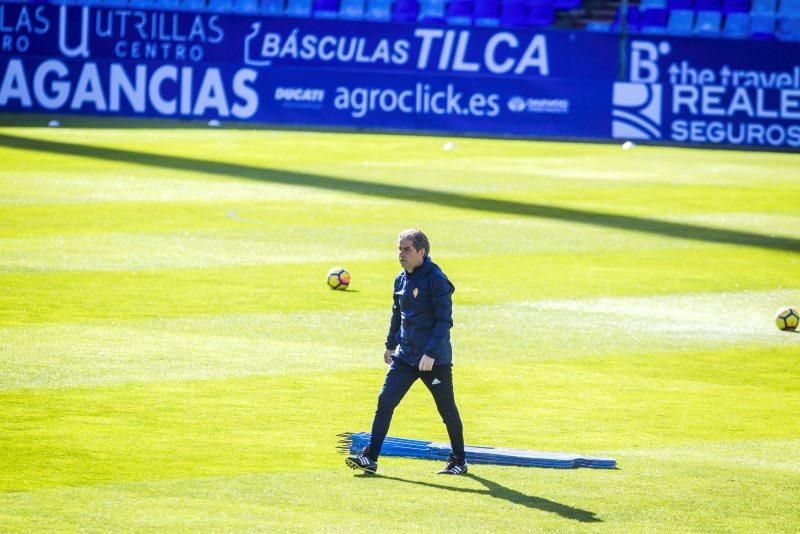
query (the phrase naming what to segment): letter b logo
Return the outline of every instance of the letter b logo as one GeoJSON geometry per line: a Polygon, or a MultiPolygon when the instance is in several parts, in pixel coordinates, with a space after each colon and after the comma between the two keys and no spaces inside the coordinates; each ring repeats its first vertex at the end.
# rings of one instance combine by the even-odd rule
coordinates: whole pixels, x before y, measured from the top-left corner
{"type": "Polygon", "coordinates": [[[653,43],[640,41],[632,41],[631,46],[630,71],[630,82],[653,83],[658,82],[659,72],[657,63],[659,51],[653,43]]]}

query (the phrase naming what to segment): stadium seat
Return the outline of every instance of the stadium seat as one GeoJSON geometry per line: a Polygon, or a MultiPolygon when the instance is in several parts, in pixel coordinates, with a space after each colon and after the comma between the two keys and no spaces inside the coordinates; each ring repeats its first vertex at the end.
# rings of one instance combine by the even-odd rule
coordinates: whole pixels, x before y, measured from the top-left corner
{"type": "Polygon", "coordinates": [[[418,20],[423,21],[428,18],[439,19],[443,20],[445,16],[445,11],[446,7],[444,3],[439,2],[419,1],[419,9],[418,20]]]}
{"type": "Polygon", "coordinates": [[[452,0],[447,4],[446,11],[446,20],[449,25],[460,26],[467,26],[471,25],[474,8],[475,6],[471,0],[452,0]]]}
{"type": "Polygon", "coordinates": [[[476,0],[474,5],[473,16],[473,21],[476,26],[491,27],[495,27],[499,25],[499,17],[500,7],[499,0],[476,0]]]}
{"type": "Polygon", "coordinates": [[[694,30],[694,34],[698,36],[715,37],[719,36],[721,32],[721,13],[718,11],[699,11],[696,16],[694,30]]]}
{"type": "Polygon", "coordinates": [[[661,34],[665,33],[666,29],[668,14],[665,0],[642,0],[640,4],[640,23],[642,32],[652,34],[661,34]]]}
{"type": "Polygon", "coordinates": [[[160,9],[172,10],[176,10],[180,9],[180,0],[157,0],[156,7],[160,9]]]}
{"type": "Polygon", "coordinates": [[[750,10],[750,0],[723,0],[721,9],[722,13],[726,15],[732,13],[748,13],[750,10]]]}
{"type": "Polygon", "coordinates": [[[778,21],[778,28],[776,32],[776,37],[783,41],[797,42],[800,41],[800,17],[781,17],[778,21]]]}
{"type": "Polygon", "coordinates": [[[693,33],[694,23],[694,11],[686,9],[679,9],[670,12],[667,24],[666,33],[672,35],[690,35],[693,33]]]}
{"type": "Polygon", "coordinates": [[[423,12],[428,13],[433,17],[437,16],[443,20],[444,20],[447,3],[447,0],[418,0],[419,6],[419,15],[421,19],[423,12]]]}
{"type": "Polygon", "coordinates": [[[572,10],[578,9],[582,7],[582,0],[555,0],[554,4],[554,8],[559,11],[572,10]]]}
{"type": "Polygon", "coordinates": [[[694,0],[667,0],[667,8],[668,12],[681,9],[692,10],[694,9],[694,0]]]}
{"type": "Polygon", "coordinates": [[[283,15],[285,7],[284,0],[261,0],[261,2],[258,13],[262,15],[277,16],[283,15]]]}
{"type": "Polygon", "coordinates": [[[734,39],[746,39],[749,37],[750,17],[748,13],[737,13],[729,13],[725,19],[722,34],[723,37],[734,39]]]}
{"type": "Polygon", "coordinates": [[[204,11],[206,8],[206,0],[182,0],[181,5],[181,9],[191,11],[204,11]]]}
{"type": "Polygon", "coordinates": [[[722,0],[695,0],[695,6],[694,8],[698,13],[702,11],[721,11],[722,5],[722,0]]]}
{"type": "Polygon", "coordinates": [[[312,0],[287,0],[286,9],[285,7],[284,13],[286,16],[300,18],[306,18],[310,17],[312,9],[312,0]]]}
{"type": "Polygon", "coordinates": [[[445,16],[445,8],[444,4],[438,3],[421,3],[419,5],[419,10],[417,19],[421,24],[432,25],[440,25],[446,23],[445,16]]]}
{"type": "Polygon", "coordinates": [[[313,7],[312,9],[313,17],[325,19],[334,19],[338,17],[338,13],[340,8],[340,4],[339,0],[313,0],[313,7]]]}
{"type": "Polygon", "coordinates": [[[207,9],[208,11],[216,13],[230,13],[233,9],[233,0],[208,0],[207,9]]]}
{"type": "MultiPolygon", "coordinates": [[[[102,5],[110,7],[125,7],[129,5],[128,0],[102,0],[102,5]]],[[[69,0],[65,0],[59,3],[66,4],[77,4],[78,1],[69,0]]]]}
{"type": "Polygon", "coordinates": [[[341,0],[339,12],[339,18],[347,20],[361,20],[364,16],[365,4],[365,0],[341,0]]]}
{"type": "Polygon", "coordinates": [[[647,34],[662,34],[666,33],[666,29],[668,17],[666,10],[651,11],[642,13],[641,18],[641,32],[647,34]]]}
{"type": "Polygon", "coordinates": [[[392,11],[391,13],[392,0],[367,0],[367,7],[365,15],[365,20],[378,21],[390,21],[391,19],[392,11]]]}
{"type": "Polygon", "coordinates": [[[500,11],[499,22],[501,26],[510,27],[521,27],[525,26],[527,12],[527,8],[526,4],[518,0],[504,0],[500,7],[500,11]]]}
{"type": "Polygon", "coordinates": [[[259,0],[235,0],[233,7],[233,11],[236,13],[245,14],[249,14],[258,13],[259,9],[259,0]]]}
{"type": "Polygon", "coordinates": [[[641,13],[652,10],[667,9],[666,0],[642,0],[639,4],[639,9],[641,13]]]}
{"type": "Polygon", "coordinates": [[[796,16],[800,16],[800,0],[780,0],[778,12],[779,16],[788,17],[796,16]]]}
{"type": "Polygon", "coordinates": [[[776,19],[774,15],[768,14],[756,14],[750,16],[750,38],[757,40],[772,40],[776,38],[775,33],[775,29],[776,19]]]}
{"type": "Polygon", "coordinates": [[[776,0],[752,0],[750,12],[751,15],[762,14],[774,14],[776,10],[777,4],[776,0]]]}
{"type": "MultiPolygon", "coordinates": [[[[630,5],[628,8],[626,22],[626,31],[629,33],[639,33],[641,24],[639,6],[630,5]]],[[[617,32],[621,32],[622,22],[622,8],[618,8],[614,22],[612,26],[612,31],[617,32]]]]}
{"type": "Polygon", "coordinates": [[[534,27],[542,27],[552,25],[555,19],[555,15],[554,4],[552,0],[535,0],[527,6],[528,7],[525,21],[527,26],[534,27]]]}
{"type": "Polygon", "coordinates": [[[412,23],[417,20],[419,12],[419,3],[415,0],[396,0],[392,8],[392,22],[412,23]]]}
{"type": "Polygon", "coordinates": [[[587,32],[588,31],[600,33],[609,33],[612,29],[612,23],[604,21],[588,21],[584,28],[587,32]]]}
{"type": "Polygon", "coordinates": [[[128,5],[130,7],[138,9],[150,9],[155,8],[155,4],[154,0],[129,0],[128,5]]]}

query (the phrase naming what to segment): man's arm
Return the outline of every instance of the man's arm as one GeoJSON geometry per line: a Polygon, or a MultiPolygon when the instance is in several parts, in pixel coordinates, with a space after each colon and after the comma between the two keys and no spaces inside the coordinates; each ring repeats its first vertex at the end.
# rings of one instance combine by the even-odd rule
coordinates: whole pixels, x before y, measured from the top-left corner
{"type": "Polygon", "coordinates": [[[444,276],[438,276],[433,279],[431,291],[431,300],[433,308],[433,314],[434,326],[430,337],[424,348],[423,354],[435,360],[440,350],[442,343],[447,336],[449,331],[453,324],[452,317],[452,294],[455,289],[451,282],[444,276]]]}
{"type": "Polygon", "coordinates": [[[397,337],[400,329],[400,312],[399,297],[396,293],[396,285],[393,297],[392,314],[391,316],[389,329],[385,343],[386,351],[384,355],[384,360],[388,365],[390,356],[394,351],[398,345],[398,341],[397,337]]]}

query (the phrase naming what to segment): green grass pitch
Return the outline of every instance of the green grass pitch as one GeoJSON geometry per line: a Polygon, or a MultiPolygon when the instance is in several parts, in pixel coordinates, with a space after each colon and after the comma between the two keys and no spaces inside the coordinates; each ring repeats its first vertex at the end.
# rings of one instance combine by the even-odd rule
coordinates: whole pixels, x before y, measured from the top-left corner
{"type": "MultiPolygon", "coordinates": [[[[447,151],[444,138],[230,129],[79,127],[1,127],[0,137],[0,531],[579,531],[626,532],[685,531],[800,531],[800,334],[779,332],[772,319],[779,306],[800,304],[800,155],[790,154],[563,143],[460,139],[447,151]],[[566,470],[474,466],[470,477],[435,476],[439,463],[383,457],[380,477],[354,476],[335,449],[337,432],[368,430],[385,370],[382,359],[396,259],[396,234],[407,227],[422,227],[432,240],[432,255],[455,283],[453,335],[456,390],[468,443],[615,457],[619,470],[566,470]],[[324,274],[334,264],[347,267],[354,279],[348,292],[328,290],[324,274]]],[[[396,411],[390,435],[444,441],[447,435],[426,390],[418,383],[396,411]]]]}

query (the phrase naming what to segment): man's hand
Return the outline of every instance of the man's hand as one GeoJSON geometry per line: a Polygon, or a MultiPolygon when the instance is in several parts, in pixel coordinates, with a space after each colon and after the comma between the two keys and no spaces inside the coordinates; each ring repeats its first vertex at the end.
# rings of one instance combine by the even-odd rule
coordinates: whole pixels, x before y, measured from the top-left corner
{"type": "Polygon", "coordinates": [[[419,371],[431,371],[435,361],[434,359],[426,355],[423,355],[420,361],[419,366],[419,371]]]}
{"type": "Polygon", "coordinates": [[[387,365],[391,363],[391,359],[394,353],[394,349],[387,349],[384,354],[384,361],[387,365]]]}

